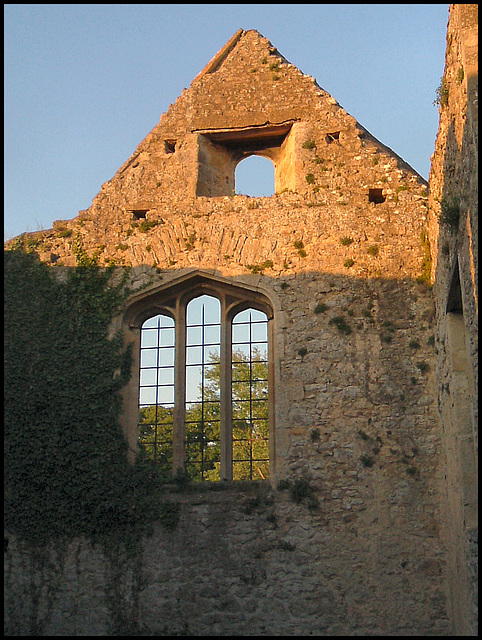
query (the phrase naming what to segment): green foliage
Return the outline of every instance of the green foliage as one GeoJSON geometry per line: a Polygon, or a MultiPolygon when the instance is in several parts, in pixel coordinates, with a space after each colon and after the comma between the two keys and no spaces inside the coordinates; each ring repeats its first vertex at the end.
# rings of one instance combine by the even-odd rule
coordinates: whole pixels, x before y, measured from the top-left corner
{"type": "Polygon", "coordinates": [[[298,504],[307,499],[307,504],[310,510],[316,510],[318,507],[318,501],[315,495],[313,488],[307,480],[302,478],[298,478],[289,487],[290,496],[293,501],[298,504]]]}
{"type": "Polygon", "coordinates": [[[344,263],[344,267],[346,268],[349,268],[353,266],[355,264],[354,260],[350,258],[351,259],[347,259],[344,263]]]}
{"type": "Polygon", "coordinates": [[[343,316],[336,316],[329,320],[329,324],[331,325],[335,325],[340,332],[345,334],[347,335],[351,334],[352,330],[351,326],[347,323],[343,316]]]}
{"type": "Polygon", "coordinates": [[[324,313],[329,307],[327,304],[323,303],[320,303],[315,307],[314,312],[316,314],[324,313]]]}
{"type": "Polygon", "coordinates": [[[460,66],[458,71],[457,74],[456,81],[457,85],[459,85],[463,82],[464,76],[464,70],[463,66],[460,66]]]}
{"type": "Polygon", "coordinates": [[[120,336],[109,337],[110,321],[117,311],[125,293],[123,280],[112,285],[112,270],[97,268],[95,258],[89,258],[77,242],[76,253],[79,266],[71,270],[62,283],[56,279],[52,268],[40,263],[35,255],[17,251],[5,252],[5,374],[4,378],[5,434],[6,527],[36,544],[50,539],[85,535],[99,541],[111,539],[117,535],[128,537],[146,529],[157,514],[156,479],[149,468],[141,465],[132,466],[127,462],[125,441],[119,423],[121,405],[120,390],[130,375],[131,354],[123,350],[120,336]]]}
{"type": "Polygon", "coordinates": [[[460,208],[458,204],[452,199],[448,199],[444,198],[441,203],[441,209],[439,217],[439,222],[443,225],[447,227],[451,231],[457,231],[459,225],[460,215],[460,208]]]}
{"type": "Polygon", "coordinates": [[[365,467],[372,467],[374,463],[373,458],[364,453],[360,458],[360,460],[365,467]]]}
{"type": "Polygon", "coordinates": [[[298,350],[298,354],[302,359],[306,356],[308,352],[307,348],[303,347],[298,350]]]}
{"type": "Polygon", "coordinates": [[[316,427],[310,433],[310,437],[312,442],[315,442],[319,440],[321,436],[320,429],[316,427]]]}
{"type": "Polygon", "coordinates": [[[354,241],[351,237],[345,236],[341,238],[340,239],[340,244],[344,245],[342,246],[347,246],[351,245],[354,241]]]}
{"type": "Polygon", "coordinates": [[[422,374],[428,372],[430,367],[429,368],[429,364],[424,361],[421,361],[417,363],[417,367],[422,374]]]}
{"type": "MultiPolygon", "coordinates": [[[[421,234],[421,240],[423,252],[423,258],[421,268],[421,274],[416,278],[416,282],[420,284],[431,285],[432,259],[430,245],[428,235],[424,229],[421,234]]],[[[457,222],[458,225],[458,219],[457,222]]]]}
{"type": "Polygon", "coordinates": [[[308,255],[307,254],[304,248],[304,244],[302,240],[295,240],[293,244],[294,246],[297,250],[298,255],[301,257],[305,257],[308,255]]]}
{"type": "Polygon", "coordinates": [[[261,274],[263,273],[265,269],[269,269],[273,267],[274,265],[273,261],[271,260],[267,260],[262,263],[256,264],[250,264],[246,265],[246,268],[252,272],[254,274],[261,274]]]}
{"type": "Polygon", "coordinates": [[[448,105],[449,93],[449,86],[447,81],[445,77],[442,77],[440,84],[436,91],[436,97],[433,104],[439,106],[443,108],[448,105]]]}
{"type": "Polygon", "coordinates": [[[160,220],[149,220],[145,217],[138,225],[138,227],[139,231],[143,232],[147,232],[151,229],[160,224],[160,220]]]}
{"type": "Polygon", "coordinates": [[[307,140],[302,144],[302,148],[310,150],[314,149],[316,146],[315,142],[312,140],[307,140]]]}
{"type": "Polygon", "coordinates": [[[315,182],[315,176],[312,174],[310,173],[305,176],[307,184],[314,184],[315,182]]]}

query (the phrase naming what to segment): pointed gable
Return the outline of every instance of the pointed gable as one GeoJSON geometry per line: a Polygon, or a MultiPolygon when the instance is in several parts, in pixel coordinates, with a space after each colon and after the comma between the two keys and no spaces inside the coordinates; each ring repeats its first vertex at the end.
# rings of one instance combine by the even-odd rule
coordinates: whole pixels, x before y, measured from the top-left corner
{"type": "MultiPolygon", "coordinates": [[[[228,255],[232,269],[243,269],[257,259],[287,264],[286,256],[292,255],[291,235],[303,233],[305,245],[317,243],[316,260],[323,263],[323,269],[336,270],[339,259],[328,238],[344,234],[343,230],[354,228],[353,234],[375,244],[382,228],[384,241],[413,233],[417,239],[426,213],[424,206],[426,182],[398,156],[369,133],[311,78],[294,66],[257,30],[238,30],[161,117],[159,122],[112,179],[105,183],[89,209],[81,213],[83,242],[93,250],[100,244],[106,247],[103,255],[129,264],[192,265],[201,268],[225,268],[228,255]],[[236,194],[236,166],[251,155],[267,157],[274,166],[275,195],[254,201],[236,194]]],[[[390,254],[397,265],[404,262],[403,252],[396,249],[390,254]]],[[[53,251],[61,256],[65,249],[55,246],[53,251]]]]}

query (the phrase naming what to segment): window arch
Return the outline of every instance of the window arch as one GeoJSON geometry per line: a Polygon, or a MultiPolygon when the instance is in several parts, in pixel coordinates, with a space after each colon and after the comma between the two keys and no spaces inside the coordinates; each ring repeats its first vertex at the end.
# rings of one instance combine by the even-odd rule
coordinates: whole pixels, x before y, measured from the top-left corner
{"type": "Polygon", "coordinates": [[[131,450],[136,449],[156,465],[165,480],[182,470],[191,480],[261,480],[269,478],[274,440],[273,436],[272,359],[272,308],[266,297],[259,292],[202,278],[193,278],[182,286],[167,288],[140,298],[133,303],[125,318],[138,344],[138,376],[131,381],[127,396],[136,395],[136,440],[129,424],[131,450]]]}
{"type": "Polygon", "coordinates": [[[274,195],[275,191],[275,166],[271,160],[260,155],[251,155],[237,163],[235,174],[235,189],[236,193],[255,197],[268,197],[274,195]]]}

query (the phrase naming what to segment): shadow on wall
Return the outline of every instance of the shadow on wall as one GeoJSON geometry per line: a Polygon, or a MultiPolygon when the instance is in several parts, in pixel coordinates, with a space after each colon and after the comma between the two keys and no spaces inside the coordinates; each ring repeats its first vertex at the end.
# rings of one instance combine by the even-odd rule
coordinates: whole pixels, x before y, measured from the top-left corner
{"type": "MultiPolygon", "coordinates": [[[[452,612],[456,634],[472,635],[477,626],[477,503],[477,444],[478,440],[477,419],[478,412],[477,399],[477,307],[478,303],[477,280],[478,267],[477,124],[475,100],[478,75],[473,72],[467,79],[467,112],[460,147],[457,140],[455,119],[450,122],[443,150],[442,188],[441,194],[434,288],[437,309],[438,381],[440,414],[446,465],[446,485],[448,496],[445,513],[452,612]]],[[[451,108],[448,103],[441,108],[451,108]]]]}

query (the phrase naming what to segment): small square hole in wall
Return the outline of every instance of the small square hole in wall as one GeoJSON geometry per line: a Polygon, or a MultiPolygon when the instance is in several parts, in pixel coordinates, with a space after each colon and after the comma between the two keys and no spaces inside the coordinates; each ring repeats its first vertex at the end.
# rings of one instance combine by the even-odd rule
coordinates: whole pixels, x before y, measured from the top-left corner
{"type": "Polygon", "coordinates": [[[146,215],[148,210],[143,210],[145,209],[141,210],[132,210],[133,219],[136,220],[142,219],[146,218],[146,215]]]}
{"type": "Polygon", "coordinates": [[[328,133],[326,135],[326,142],[329,144],[334,142],[339,141],[340,132],[338,131],[334,132],[328,133]]]}
{"type": "Polygon", "coordinates": [[[175,151],[176,144],[176,140],[166,140],[164,141],[165,147],[165,152],[168,154],[174,153],[175,151]]]}
{"type": "Polygon", "coordinates": [[[369,193],[368,196],[369,202],[371,202],[375,204],[379,204],[385,202],[386,198],[383,194],[383,190],[379,188],[371,188],[373,189],[369,189],[369,193]]]}

